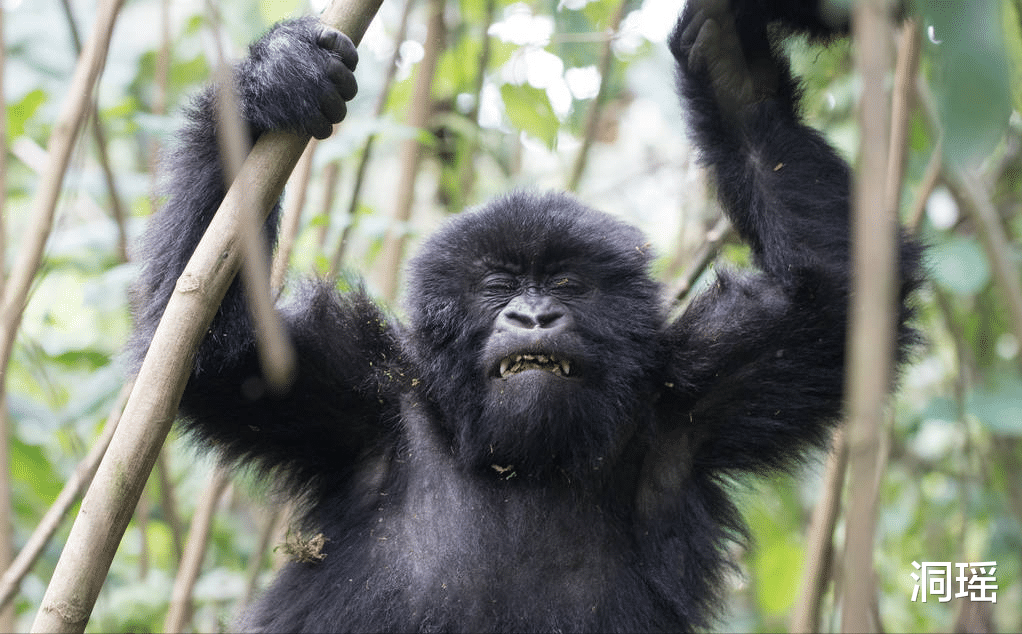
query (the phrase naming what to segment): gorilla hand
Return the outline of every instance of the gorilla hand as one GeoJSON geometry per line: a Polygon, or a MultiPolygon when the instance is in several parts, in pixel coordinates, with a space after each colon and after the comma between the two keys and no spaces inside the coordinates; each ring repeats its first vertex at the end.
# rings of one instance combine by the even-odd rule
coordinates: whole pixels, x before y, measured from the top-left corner
{"type": "Polygon", "coordinates": [[[765,22],[737,24],[730,0],[690,0],[692,6],[687,10],[688,23],[682,26],[680,42],[682,50],[687,52],[687,71],[694,75],[706,74],[722,113],[729,119],[740,121],[747,107],[776,95],[780,81],[780,69],[772,56],[765,22]]]}
{"type": "Polygon", "coordinates": [[[358,59],[356,48],[347,35],[323,25],[314,18],[303,18],[280,23],[251,47],[250,56],[238,67],[237,78],[242,97],[244,116],[258,132],[274,129],[307,134],[319,139],[327,138],[332,132],[332,125],[346,116],[346,102],[355,96],[358,89],[354,74],[358,59]]]}

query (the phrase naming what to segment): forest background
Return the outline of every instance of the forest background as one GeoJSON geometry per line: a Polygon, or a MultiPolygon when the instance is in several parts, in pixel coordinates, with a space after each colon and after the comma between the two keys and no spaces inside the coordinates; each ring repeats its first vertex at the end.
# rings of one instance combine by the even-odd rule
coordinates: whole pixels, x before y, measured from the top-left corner
{"type": "MultiPolygon", "coordinates": [[[[665,41],[681,0],[578,0],[515,2],[504,0],[385,1],[360,46],[360,92],[333,138],[312,144],[288,185],[285,203],[295,221],[293,235],[285,234],[280,280],[310,273],[364,272],[373,293],[400,315],[401,262],[444,217],[514,187],[562,188],[645,229],[660,253],[655,272],[680,302],[712,281],[714,266],[746,266],[750,257],[725,222],[688,144],[665,41]]],[[[875,623],[887,631],[1022,631],[1022,249],[1022,37],[1020,1],[944,2],[917,2],[917,22],[899,38],[898,56],[913,50],[906,75],[892,76],[891,94],[908,96],[899,210],[904,224],[931,245],[927,261],[931,279],[920,295],[918,323],[927,340],[902,378],[883,429],[875,524],[875,623]],[[913,599],[915,562],[996,562],[997,601],[913,599]]],[[[0,631],[27,631],[43,597],[97,455],[123,404],[127,379],[119,354],[130,330],[130,289],[137,272],[136,240],[159,200],[157,164],[181,122],[181,107],[211,76],[222,49],[235,58],[273,22],[323,8],[297,0],[132,0],[121,7],[95,97],[60,183],[52,223],[44,226],[45,252],[31,267],[25,307],[14,319],[5,300],[1,334],[13,342],[3,376],[0,482],[0,590],[6,600],[0,631]]],[[[185,440],[171,434],[129,525],[89,623],[88,631],[221,630],[288,555],[287,514],[245,477],[230,479],[185,440]]],[[[812,623],[825,630],[838,629],[845,520],[840,511],[829,523],[813,510],[841,502],[842,462],[822,455],[797,477],[755,482],[743,492],[756,547],[742,552],[723,630],[774,631],[812,623]]],[[[94,3],[75,0],[6,0],[2,6],[4,151],[0,163],[0,239],[8,297],[18,259],[38,230],[37,198],[45,180],[72,74],[97,12],[94,3]]],[[[796,72],[807,80],[805,114],[854,164],[860,153],[855,101],[862,90],[847,41],[822,48],[798,40],[789,46],[796,72]]]]}

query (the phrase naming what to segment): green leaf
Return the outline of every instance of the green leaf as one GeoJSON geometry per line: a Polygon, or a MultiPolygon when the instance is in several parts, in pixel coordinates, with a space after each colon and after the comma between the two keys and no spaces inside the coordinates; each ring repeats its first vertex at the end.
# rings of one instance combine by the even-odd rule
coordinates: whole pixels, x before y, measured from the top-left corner
{"type": "Polygon", "coordinates": [[[975,416],[987,427],[993,431],[1001,434],[1022,437],[1022,382],[1017,377],[1009,378],[1001,377],[994,385],[979,387],[972,391],[967,398],[966,405],[967,411],[975,416]]]}
{"type": "Polygon", "coordinates": [[[933,83],[945,135],[944,149],[947,159],[959,165],[966,166],[974,164],[988,156],[1005,131],[1012,110],[1009,75],[1002,28],[1001,3],[981,2],[949,2],[938,0],[928,0],[922,4],[927,23],[932,30],[929,34],[936,72],[933,83]]]}
{"type": "Polygon", "coordinates": [[[929,251],[928,255],[934,280],[942,287],[959,295],[971,295],[980,291],[990,280],[990,269],[985,255],[976,240],[965,237],[954,237],[950,241],[936,246],[929,251]]]}
{"type": "Polygon", "coordinates": [[[46,505],[51,504],[56,498],[62,487],[62,479],[53,469],[44,452],[42,447],[23,443],[16,438],[10,443],[11,461],[11,474],[16,498],[23,502],[23,497],[29,493],[34,500],[41,501],[46,505]]]}
{"type": "Polygon", "coordinates": [[[528,85],[518,85],[506,84],[501,87],[501,94],[505,107],[507,115],[513,126],[544,142],[551,149],[555,148],[560,123],[554,112],[545,91],[528,85]]]}
{"type": "Polygon", "coordinates": [[[19,102],[12,104],[7,110],[7,130],[9,139],[14,139],[25,134],[26,124],[47,99],[46,93],[41,89],[37,89],[29,92],[19,102]]]}

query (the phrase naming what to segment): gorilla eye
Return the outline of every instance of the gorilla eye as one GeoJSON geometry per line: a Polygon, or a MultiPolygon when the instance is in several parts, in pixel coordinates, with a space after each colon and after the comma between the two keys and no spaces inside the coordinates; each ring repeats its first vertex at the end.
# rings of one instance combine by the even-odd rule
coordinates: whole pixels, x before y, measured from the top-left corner
{"type": "Polygon", "coordinates": [[[591,290],[590,286],[581,279],[573,275],[555,275],[549,279],[549,287],[551,292],[557,294],[571,296],[583,295],[591,290]]]}
{"type": "Polygon", "coordinates": [[[492,274],[485,277],[482,282],[481,289],[484,293],[489,294],[498,295],[509,294],[517,291],[519,286],[517,278],[508,274],[492,274]]]}

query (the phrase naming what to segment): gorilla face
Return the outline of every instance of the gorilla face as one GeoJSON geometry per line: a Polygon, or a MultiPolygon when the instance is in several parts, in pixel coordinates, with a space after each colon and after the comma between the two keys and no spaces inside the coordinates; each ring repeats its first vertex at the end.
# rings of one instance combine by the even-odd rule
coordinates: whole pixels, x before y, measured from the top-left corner
{"type": "Polygon", "coordinates": [[[411,266],[409,306],[412,340],[431,401],[441,405],[442,424],[452,437],[460,457],[469,465],[488,468],[495,464],[533,472],[553,467],[576,472],[605,466],[635,429],[636,416],[648,394],[646,387],[656,356],[658,331],[663,321],[658,285],[648,277],[649,251],[642,233],[563,194],[536,196],[518,193],[456,218],[427,242],[411,266]]]}

